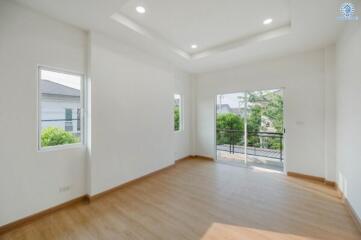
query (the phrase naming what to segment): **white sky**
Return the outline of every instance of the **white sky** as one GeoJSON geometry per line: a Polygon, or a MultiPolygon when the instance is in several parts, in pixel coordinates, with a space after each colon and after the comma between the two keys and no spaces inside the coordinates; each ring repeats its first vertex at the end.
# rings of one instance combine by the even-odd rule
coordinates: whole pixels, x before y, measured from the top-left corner
{"type": "Polygon", "coordinates": [[[227,104],[232,108],[239,108],[239,98],[237,97],[243,97],[244,95],[244,93],[233,93],[231,94],[218,95],[217,98],[217,104],[223,103],[221,104],[227,104]],[[219,98],[223,97],[222,98],[222,99],[219,98]]]}
{"type": "Polygon", "coordinates": [[[41,70],[40,75],[41,73],[41,79],[44,80],[48,80],[65,86],[80,90],[81,86],[81,76],[79,75],[74,75],[56,72],[45,70],[41,70]]]}
{"type": "MultiPolygon", "coordinates": [[[[229,94],[217,95],[217,104],[223,103],[221,104],[227,104],[232,108],[238,108],[240,107],[239,103],[240,101],[239,97],[244,97],[244,92],[239,92],[241,93],[233,93],[229,94]]],[[[281,89],[276,89],[274,90],[264,90],[262,91],[272,92],[276,92],[280,90],[281,89]]],[[[245,107],[242,105],[241,103],[241,107],[245,107]]],[[[256,90],[255,92],[257,92],[256,90]]]]}

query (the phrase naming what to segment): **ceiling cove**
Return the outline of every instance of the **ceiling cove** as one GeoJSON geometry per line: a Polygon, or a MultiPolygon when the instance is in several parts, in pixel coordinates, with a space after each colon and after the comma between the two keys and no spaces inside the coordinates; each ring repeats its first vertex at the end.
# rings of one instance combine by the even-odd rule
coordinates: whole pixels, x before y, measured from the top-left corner
{"type": "Polygon", "coordinates": [[[291,13],[289,0],[255,0],[251,1],[239,0],[230,0],[220,3],[219,0],[185,0],[181,1],[175,0],[155,0],[148,2],[141,0],[130,0],[125,2],[119,10],[111,14],[110,18],[127,29],[135,32],[143,37],[148,38],[186,60],[194,60],[201,59],[230,50],[237,49],[259,42],[265,41],[286,35],[291,32],[291,13]]]}
{"type": "Polygon", "coordinates": [[[173,43],[166,39],[163,35],[159,33],[154,30],[146,28],[128,17],[122,14],[118,13],[114,13],[109,17],[113,20],[127,28],[145,37],[156,41],[162,45],[175,53],[181,57],[187,60],[195,60],[207,57],[219,53],[237,48],[250,44],[254,43],[268,40],[283,36],[291,32],[291,22],[286,23],[285,25],[270,29],[257,33],[247,36],[230,40],[224,43],[210,47],[201,51],[192,53],[184,51],[184,50],[178,47],[173,43]]]}

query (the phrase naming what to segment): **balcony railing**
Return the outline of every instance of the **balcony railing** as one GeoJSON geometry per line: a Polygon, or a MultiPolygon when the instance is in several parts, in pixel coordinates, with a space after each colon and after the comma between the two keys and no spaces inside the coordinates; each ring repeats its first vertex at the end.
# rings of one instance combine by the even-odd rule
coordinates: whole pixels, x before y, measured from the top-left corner
{"type": "Polygon", "coordinates": [[[243,154],[247,152],[247,155],[257,156],[262,157],[283,160],[283,133],[267,132],[247,132],[247,147],[245,152],[245,146],[244,137],[245,133],[243,131],[228,129],[217,129],[217,151],[225,151],[231,153],[239,153],[243,154]]]}

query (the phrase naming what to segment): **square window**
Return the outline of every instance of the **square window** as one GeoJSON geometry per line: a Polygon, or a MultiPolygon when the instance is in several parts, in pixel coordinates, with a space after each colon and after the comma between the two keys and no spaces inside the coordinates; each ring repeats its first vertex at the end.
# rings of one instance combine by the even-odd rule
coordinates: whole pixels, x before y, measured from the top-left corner
{"type": "Polygon", "coordinates": [[[51,147],[83,143],[83,99],[84,94],[83,83],[83,76],[80,74],[76,74],[52,69],[43,67],[39,67],[39,141],[39,149],[51,147]]]}

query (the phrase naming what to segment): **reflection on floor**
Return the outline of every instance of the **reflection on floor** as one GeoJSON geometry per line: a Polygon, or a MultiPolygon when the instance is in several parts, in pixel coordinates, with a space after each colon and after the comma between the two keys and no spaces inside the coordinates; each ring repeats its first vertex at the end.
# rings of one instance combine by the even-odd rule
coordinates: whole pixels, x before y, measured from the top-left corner
{"type": "MultiPolygon", "coordinates": [[[[247,155],[247,167],[249,167],[254,168],[252,167],[262,168],[270,170],[279,172],[283,172],[284,168],[283,167],[283,163],[280,159],[264,157],[261,156],[247,155]]],[[[222,163],[238,166],[246,167],[245,160],[245,155],[241,153],[230,153],[227,151],[221,151],[217,150],[217,162],[222,163]]]]}

